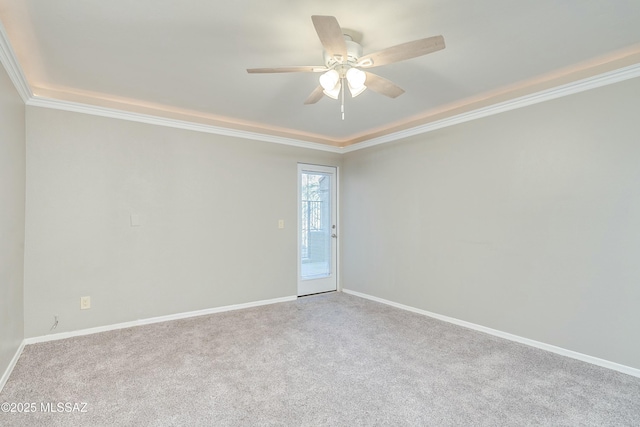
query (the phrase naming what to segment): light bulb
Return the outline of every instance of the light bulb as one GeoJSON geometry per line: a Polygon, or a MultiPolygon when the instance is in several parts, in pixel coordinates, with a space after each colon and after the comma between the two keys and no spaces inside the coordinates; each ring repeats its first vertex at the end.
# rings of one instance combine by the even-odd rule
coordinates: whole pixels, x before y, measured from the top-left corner
{"type": "Polygon", "coordinates": [[[320,84],[326,92],[331,91],[335,88],[339,81],[340,76],[338,72],[334,68],[321,75],[319,79],[320,84]]]}

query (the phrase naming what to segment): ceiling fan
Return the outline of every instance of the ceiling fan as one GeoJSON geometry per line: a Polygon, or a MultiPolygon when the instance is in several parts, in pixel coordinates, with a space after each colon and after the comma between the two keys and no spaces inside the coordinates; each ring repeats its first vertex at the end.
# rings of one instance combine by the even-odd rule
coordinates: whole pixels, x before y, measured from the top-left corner
{"type": "Polygon", "coordinates": [[[364,70],[405,60],[428,54],[445,48],[444,38],[440,35],[404,43],[363,56],[361,45],[352,40],[350,36],[344,34],[336,18],[332,16],[313,15],[312,21],[323,47],[324,65],[320,66],[298,66],[274,68],[255,68],[247,69],[247,73],[270,73],[309,72],[322,73],[319,79],[319,86],[309,95],[303,104],[314,104],[322,98],[323,94],[334,99],[342,98],[342,117],[344,121],[344,99],[345,85],[349,90],[353,98],[368,88],[373,91],[392,98],[396,98],[404,93],[403,89],[390,81],[370,72],[364,70]]]}

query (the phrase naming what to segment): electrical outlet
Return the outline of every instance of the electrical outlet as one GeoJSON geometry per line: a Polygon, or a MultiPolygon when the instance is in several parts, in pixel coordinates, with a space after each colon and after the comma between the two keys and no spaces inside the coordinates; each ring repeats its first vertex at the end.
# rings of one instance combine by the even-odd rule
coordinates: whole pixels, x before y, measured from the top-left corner
{"type": "Polygon", "coordinates": [[[280,229],[284,229],[284,219],[283,221],[282,219],[278,221],[278,228],[280,229]]]}
{"type": "Polygon", "coordinates": [[[91,303],[89,295],[84,297],[81,297],[80,302],[80,309],[82,310],[91,308],[91,303]]]}

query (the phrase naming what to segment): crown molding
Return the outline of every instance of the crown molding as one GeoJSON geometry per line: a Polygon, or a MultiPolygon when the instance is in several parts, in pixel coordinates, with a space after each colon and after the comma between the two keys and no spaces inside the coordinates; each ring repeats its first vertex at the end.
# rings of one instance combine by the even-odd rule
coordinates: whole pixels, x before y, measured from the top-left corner
{"type": "Polygon", "coordinates": [[[262,133],[204,124],[121,110],[31,95],[26,102],[27,105],[68,111],[187,130],[280,144],[297,147],[336,153],[347,153],[399,140],[482,118],[525,107],[634,78],[640,77],[640,63],[629,66],[566,84],[460,114],[378,137],[344,147],[340,147],[262,133]]]}
{"type": "Polygon", "coordinates": [[[0,21],[0,62],[4,67],[20,96],[25,104],[32,96],[32,92],[9,41],[8,36],[2,23],[0,21]]]}
{"type": "Polygon", "coordinates": [[[297,147],[337,153],[343,152],[343,148],[318,143],[260,133],[198,123],[161,117],[153,115],[144,114],[74,102],[36,96],[32,96],[25,104],[31,106],[61,110],[124,120],[193,131],[260,141],[280,144],[297,147]]]}
{"type": "Polygon", "coordinates": [[[608,85],[640,76],[640,64],[635,64],[566,84],[445,118],[349,145],[349,141],[344,141],[344,146],[334,146],[322,143],[252,131],[199,123],[193,121],[172,119],[151,114],[145,114],[123,110],[45,97],[35,96],[24,74],[10,43],[4,27],[0,21],[0,60],[19,94],[26,105],[74,112],[174,128],[279,144],[334,153],[347,153],[402,139],[478,119],[608,85]]]}
{"type": "Polygon", "coordinates": [[[429,132],[473,120],[521,108],[543,102],[631,79],[640,76],[640,63],[629,66],[552,88],[502,102],[450,117],[371,139],[345,147],[342,152],[347,153],[429,132]]]}

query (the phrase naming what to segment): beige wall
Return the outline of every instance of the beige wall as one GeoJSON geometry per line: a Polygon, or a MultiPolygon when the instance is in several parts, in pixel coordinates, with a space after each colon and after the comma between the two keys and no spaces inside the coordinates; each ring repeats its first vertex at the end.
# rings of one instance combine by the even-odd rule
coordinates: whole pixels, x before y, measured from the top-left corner
{"type": "Polygon", "coordinates": [[[55,110],[27,107],[27,224],[25,262],[25,335],[30,337],[48,334],[55,314],[60,322],[56,333],[170,314],[295,295],[297,291],[296,243],[297,203],[297,162],[339,165],[339,155],[269,143],[245,140],[55,110]],[[80,310],[80,296],[91,296],[91,310],[80,310]],[[131,227],[130,214],[140,215],[140,227],[131,227]],[[278,229],[278,219],[285,219],[285,229],[278,229]]]}
{"type": "Polygon", "coordinates": [[[612,85],[388,144],[347,154],[343,160],[343,190],[345,196],[342,207],[343,287],[627,365],[640,369],[640,168],[640,78],[612,85]]]}
{"type": "MultiPolygon", "coordinates": [[[[61,319],[56,333],[170,314],[296,294],[296,162],[342,165],[341,210],[342,287],[351,289],[634,367],[640,368],[640,343],[634,338],[640,328],[640,268],[637,259],[640,252],[640,125],[636,117],[640,102],[640,78],[341,156],[322,152],[33,107],[27,107],[27,185],[24,328],[26,337],[48,334],[55,314],[61,319]],[[92,296],[92,309],[79,310],[80,296],[92,296]],[[141,226],[131,227],[131,213],[140,216],[141,226]],[[277,230],[277,220],[285,219],[285,230],[277,230]]],[[[21,228],[20,185],[24,185],[24,157],[20,158],[20,101],[11,88],[2,92],[3,119],[7,102],[17,119],[0,131],[15,133],[12,146],[3,144],[9,166],[0,172],[16,174],[16,185],[0,186],[17,208],[1,217],[3,230],[21,228]]],[[[14,292],[10,327],[3,334],[21,330],[21,279],[5,289],[3,276],[2,292],[14,292]]],[[[1,248],[20,258],[21,236],[1,248]]],[[[22,334],[16,334],[6,353],[14,352],[22,334]]]]}
{"type": "Polygon", "coordinates": [[[25,108],[22,100],[15,89],[4,68],[0,64],[0,377],[5,372],[21,343],[23,338],[23,286],[24,244],[25,228],[24,224],[25,204],[25,108]]]}

